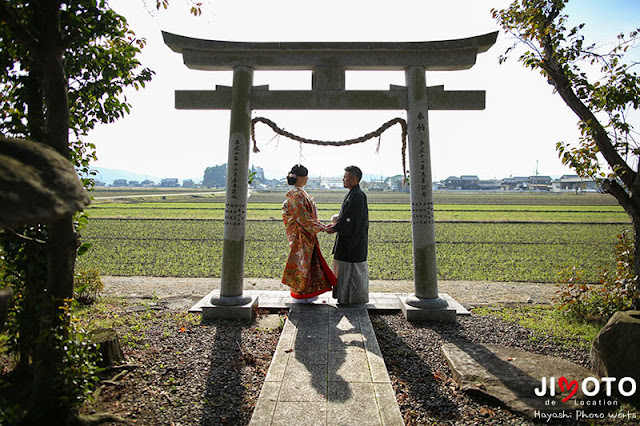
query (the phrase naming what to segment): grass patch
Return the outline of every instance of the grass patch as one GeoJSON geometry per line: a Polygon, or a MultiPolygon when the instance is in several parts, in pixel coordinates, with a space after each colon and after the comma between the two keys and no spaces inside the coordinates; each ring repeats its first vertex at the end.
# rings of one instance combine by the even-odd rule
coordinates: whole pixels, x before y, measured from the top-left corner
{"type": "Polygon", "coordinates": [[[580,348],[590,348],[591,343],[604,325],[602,322],[588,322],[576,320],[567,315],[562,311],[549,306],[539,305],[532,306],[495,306],[474,308],[473,313],[477,315],[485,315],[497,317],[507,322],[513,322],[533,331],[532,340],[542,336],[551,336],[554,341],[564,346],[574,346],[580,348]]]}

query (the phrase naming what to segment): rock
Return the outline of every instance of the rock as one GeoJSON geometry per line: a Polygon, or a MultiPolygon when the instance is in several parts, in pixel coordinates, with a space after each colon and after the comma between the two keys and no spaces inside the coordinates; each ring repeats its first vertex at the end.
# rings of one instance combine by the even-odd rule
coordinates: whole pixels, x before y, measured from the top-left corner
{"type": "Polygon", "coordinates": [[[71,162],[51,148],[43,144],[29,141],[8,139],[0,136],[0,227],[5,226],[24,224],[46,223],[66,214],[70,214],[83,209],[91,201],[79,178],[71,162]]]}
{"type": "Polygon", "coordinates": [[[549,416],[571,414],[574,418],[576,410],[590,411],[609,407],[607,398],[600,394],[588,398],[582,393],[581,386],[585,378],[595,376],[591,371],[561,358],[541,355],[495,344],[479,344],[465,341],[442,345],[441,349],[450,366],[454,378],[463,391],[505,405],[511,410],[532,418],[545,420],[549,416]],[[542,379],[548,384],[551,377],[554,377],[555,396],[551,396],[549,388],[542,396],[536,395],[536,389],[543,390],[542,379]],[[598,405],[584,405],[582,401],[603,401],[598,405]],[[559,388],[560,377],[567,379],[563,383],[564,389],[559,388]],[[569,396],[575,388],[575,394],[565,402],[561,401],[569,396]]]}
{"type": "Polygon", "coordinates": [[[100,328],[89,333],[89,340],[95,344],[99,344],[98,352],[101,356],[101,360],[97,364],[101,367],[110,367],[124,362],[124,355],[121,348],[116,330],[111,328],[100,328]]]}
{"type": "Polygon", "coordinates": [[[603,377],[614,377],[619,380],[625,377],[631,377],[640,385],[640,311],[619,311],[614,314],[593,341],[591,352],[591,358],[595,373],[603,377]]]}

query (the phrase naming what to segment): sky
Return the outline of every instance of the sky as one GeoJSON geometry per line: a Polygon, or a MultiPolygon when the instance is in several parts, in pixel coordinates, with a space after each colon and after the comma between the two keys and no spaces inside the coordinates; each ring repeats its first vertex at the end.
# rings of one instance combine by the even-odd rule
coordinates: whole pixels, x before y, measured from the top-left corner
{"type": "MultiPolygon", "coordinates": [[[[174,106],[174,90],[214,89],[216,85],[231,85],[232,71],[191,71],[182,62],[182,56],[171,51],[162,41],[161,30],[197,38],[228,41],[429,41],[465,38],[500,30],[490,13],[492,8],[506,8],[510,0],[394,0],[326,0],[322,2],[303,2],[299,0],[203,0],[203,16],[191,17],[186,0],[171,0],[169,10],[156,13],[154,0],[110,0],[110,6],[125,17],[136,36],[146,38],[147,44],[139,56],[142,65],[156,71],[153,79],[143,90],[126,90],[127,101],[132,105],[132,113],[114,123],[97,127],[86,139],[96,145],[98,158],[94,166],[142,173],[157,177],[168,177],[201,181],[206,167],[226,163],[229,134],[229,111],[176,110],[174,106]]],[[[433,181],[443,180],[450,176],[476,175],[483,179],[499,179],[511,176],[547,175],[554,177],[574,173],[561,163],[555,150],[556,142],[577,143],[579,135],[576,117],[541,75],[522,66],[515,55],[501,66],[497,59],[514,41],[502,31],[495,46],[477,56],[477,62],[470,70],[426,72],[427,85],[444,85],[445,90],[486,90],[486,109],[479,111],[429,111],[429,122],[433,181]]],[[[355,164],[367,175],[390,176],[402,174],[400,129],[397,125],[384,132],[378,154],[375,140],[349,147],[315,147],[277,136],[266,126],[257,124],[256,131],[260,153],[251,153],[250,164],[264,168],[267,178],[282,179],[293,165],[300,162],[309,169],[311,176],[341,176],[346,165],[355,164]]],[[[394,117],[406,118],[406,111],[254,111],[253,117],[266,117],[292,133],[311,139],[340,140],[355,138],[376,129],[394,117]]],[[[640,2],[633,0],[571,0],[567,10],[571,23],[587,22],[584,32],[588,40],[605,48],[612,45],[616,35],[640,27],[640,2]]],[[[255,71],[254,85],[268,85],[273,90],[311,90],[311,71],[255,71]]],[[[387,90],[390,84],[404,85],[404,72],[355,71],[346,73],[346,90],[387,90]]]]}

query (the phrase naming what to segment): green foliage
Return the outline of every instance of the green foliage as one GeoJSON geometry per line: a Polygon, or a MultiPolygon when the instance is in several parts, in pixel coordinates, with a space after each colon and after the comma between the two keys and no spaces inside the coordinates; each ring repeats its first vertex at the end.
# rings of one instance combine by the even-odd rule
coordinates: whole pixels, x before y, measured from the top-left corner
{"type": "Polygon", "coordinates": [[[205,168],[202,184],[206,187],[225,187],[226,185],[227,164],[225,163],[223,164],[205,168]]]}
{"type": "MultiPolygon", "coordinates": [[[[136,39],[123,18],[110,9],[106,0],[83,0],[72,2],[46,2],[7,0],[0,5],[0,134],[49,143],[65,155],[68,134],[71,129],[68,156],[82,177],[86,188],[92,188],[90,162],[96,159],[95,146],[82,140],[96,124],[111,122],[129,112],[130,107],[123,95],[124,88],[131,86],[139,88],[152,78],[149,69],[138,70],[140,63],[135,59],[145,41],[136,39]]],[[[39,355],[51,353],[47,363],[36,359],[35,380],[50,376],[56,383],[56,389],[41,388],[33,390],[33,398],[51,401],[50,408],[64,412],[81,400],[88,387],[87,377],[91,375],[90,362],[86,362],[83,333],[67,327],[69,311],[63,312],[62,326],[49,329],[45,324],[55,324],[59,322],[47,307],[61,303],[59,289],[69,289],[71,283],[63,280],[50,288],[46,288],[47,261],[43,242],[47,240],[46,227],[36,226],[12,231],[9,239],[3,234],[3,276],[14,287],[15,303],[9,328],[10,341],[22,364],[28,366],[38,335],[39,355]]],[[[51,268],[52,275],[64,276],[75,257],[64,253],[69,260],[51,268]]],[[[37,416],[49,416],[46,407],[40,406],[30,414],[37,416]]],[[[70,231],[65,238],[58,238],[58,243],[75,244],[70,231]]]]}
{"type": "Polygon", "coordinates": [[[99,271],[92,269],[81,269],[75,272],[74,283],[74,298],[79,304],[86,305],[94,303],[100,294],[104,289],[104,285],[101,280],[99,271]]]}
{"type": "Polygon", "coordinates": [[[0,232],[0,245],[3,253],[2,270],[4,285],[9,286],[13,289],[13,305],[10,309],[7,331],[9,338],[9,350],[18,356],[20,364],[24,366],[28,365],[36,345],[36,341],[39,331],[38,309],[47,280],[46,273],[47,258],[45,244],[41,243],[48,237],[46,227],[39,225],[28,227],[22,227],[11,231],[7,230],[0,232]]]}
{"type": "MultiPolygon", "coordinates": [[[[640,29],[633,30],[628,35],[619,34],[613,48],[607,51],[595,44],[586,44],[581,32],[585,24],[567,29],[568,16],[562,13],[568,0],[516,0],[507,9],[491,11],[495,20],[518,41],[499,60],[504,61],[520,42],[528,49],[519,58],[524,66],[539,71],[556,90],[558,94],[579,119],[580,137],[576,146],[561,140],[556,146],[561,161],[582,176],[598,182],[602,189],[613,196],[633,220],[635,234],[640,235],[640,177],[637,166],[640,161],[640,146],[634,138],[635,132],[630,120],[640,107],[640,77],[632,69],[637,63],[626,60],[625,54],[640,41],[640,29]]],[[[601,292],[595,292],[585,286],[577,269],[567,269],[560,276],[560,282],[567,283],[567,289],[559,295],[560,304],[579,317],[594,315],[609,316],[613,310],[629,305],[627,299],[638,306],[637,280],[640,275],[640,247],[635,245],[635,261],[602,277],[603,285],[601,292]]],[[[617,253],[618,265],[622,263],[622,253],[617,253]]]]}
{"type": "MultiPolygon", "coordinates": [[[[96,160],[95,145],[82,140],[96,124],[112,122],[130,112],[130,105],[122,93],[126,87],[142,88],[151,78],[154,73],[146,68],[140,70],[140,62],[135,58],[145,43],[145,39],[138,39],[128,27],[125,19],[110,9],[106,0],[84,0],[66,4],[60,11],[60,20],[63,33],[68,34],[70,42],[64,56],[65,73],[68,78],[70,121],[69,125],[74,137],[70,143],[72,161],[85,181],[87,188],[92,186],[90,162],[96,160]]],[[[31,55],[25,46],[16,42],[9,28],[0,25],[0,66],[3,70],[0,75],[0,133],[13,137],[40,140],[44,132],[44,107],[41,75],[38,67],[31,63],[31,55]]],[[[23,2],[9,1],[7,7],[12,9],[20,22],[29,26],[32,7],[40,7],[23,2]]]]}
{"type": "Polygon", "coordinates": [[[557,150],[563,163],[571,167],[581,176],[602,182],[606,191],[610,191],[627,210],[626,199],[634,197],[638,189],[635,169],[640,153],[629,117],[631,112],[640,108],[640,78],[632,69],[634,61],[625,61],[625,55],[639,40],[639,30],[631,31],[628,35],[620,34],[612,49],[604,51],[601,44],[587,44],[581,31],[586,24],[581,24],[572,28],[567,27],[568,17],[562,13],[568,0],[516,0],[505,10],[492,10],[493,16],[503,28],[517,40],[499,60],[505,61],[518,45],[523,44],[527,50],[518,58],[525,67],[539,71],[580,119],[579,126],[581,135],[577,146],[563,141],[557,143],[557,150]],[[617,186],[616,178],[623,182],[625,189],[617,186]]]}
{"type": "Polygon", "coordinates": [[[75,301],[69,299],[61,306],[60,323],[53,332],[56,342],[56,349],[64,354],[57,376],[57,389],[63,393],[60,397],[61,401],[72,407],[79,407],[92,392],[98,379],[97,375],[98,369],[96,365],[99,357],[96,345],[90,342],[89,333],[83,328],[79,326],[79,321],[73,314],[75,301]]]}
{"type": "MultiPolygon", "coordinates": [[[[196,16],[200,16],[202,13],[202,2],[195,0],[188,0],[188,6],[190,7],[189,11],[192,15],[196,16]]],[[[156,0],[156,10],[164,9],[168,9],[169,5],[169,0],[156,0]]]]}
{"type": "Polygon", "coordinates": [[[640,287],[638,283],[638,279],[633,270],[633,242],[626,230],[618,235],[618,242],[615,246],[614,251],[616,261],[614,268],[604,268],[601,273],[599,286],[592,286],[588,285],[581,270],[574,266],[565,268],[559,273],[558,282],[560,289],[554,302],[558,308],[579,319],[602,319],[607,320],[617,311],[631,310],[640,300],[640,287]]]}
{"type": "Polygon", "coordinates": [[[480,307],[472,309],[474,315],[488,315],[497,317],[509,322],[514,322],[533,331],[531,338],[537,340],[551,336],[553,340],[563,345],[588,349],[601,328],[601,322],[586,322],[564,315],[554,308],[540,305],[532,306],[512,306],[480,307]]]}

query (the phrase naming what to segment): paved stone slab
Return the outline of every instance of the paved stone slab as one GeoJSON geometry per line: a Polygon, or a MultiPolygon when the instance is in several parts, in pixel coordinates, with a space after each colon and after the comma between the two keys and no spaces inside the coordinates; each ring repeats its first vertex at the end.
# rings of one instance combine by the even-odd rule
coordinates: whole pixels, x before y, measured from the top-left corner
{"type": "Polygon", "coordinates": [[[365,307],[345,307],[326,304],[318,305],[299,304],[292,307],[284,328],[250,423],[252,425],[324,425],[345,424],[380,425],[403,425],[402,419],[368,314],[365,307]]]}
{"type": "Polygon", "coordinates": [[[327,424],[334,425],[351,425],[355,424],[366,425],[376,425],[381,424],[380,413],[376,410],[371,410],[370,407],[377,405],[375,393],[374,384],[370,382],[358,383],[336,382],[331,382],[330,386],[327,419],[327,424]]]}
{"type": "Polygon", "coordinates": [[[597,376],[590,370],[560,358],[541,355],[493,344],[478,344],[465,341],[442,345],[442,352],[448,361],[454,377],[461,389],[472,394],[477,394],[499,400],[510,409],[535,419],[548,420],[549,416],[564,415],[575,420],[578,411],[588,412],[605,408],[616,408],[604,394],[604,386],[601,387],[601,393],[594,396],[586,396],[582,391],[582,383],[585,378],[597,376]],[[543,396],[536,395],[536,389],[543,393],[542,379],[549,381],[552,376],[555,384],[553,397],[549,385],[543,396]],[[559,383],[561,377],[566,379],[561,389],[559,383]],[[576,392],[571,398],[566,399],[575,388],[576,392]]]}
{"type": "MultiPolygon", "coordinates": [[[[320,306],[327,305],[337,307],[337,300],[332,298],[329,292],[319,296],[317,300],[310,304],[293,302],[289,292],[285,291],[265,290],[245,290],[243,295],[251,297],[254,296],[259,296],[259,307],[269,309],[287,309],[297,305],[307,305],[320,306]]],[[[402,306],[401,299],[410,295],[407,293],[370,293],[369,298],[369,303],[357,306],[364,306],[367,310],[382,311],[388,311],[401,310],[402,306]]],[[[221,290],[217,289],[212,291],[200,300],[189,309],[189,312],[202,312],[203,307],[210,305],[211,298],[219,296],[221,290]]],[[[449,307],[455,309],[456,315],[470,315],[470,312],[447,293],[439,293],[440,297],[444,298],[449,303],[449,307]]]]}

